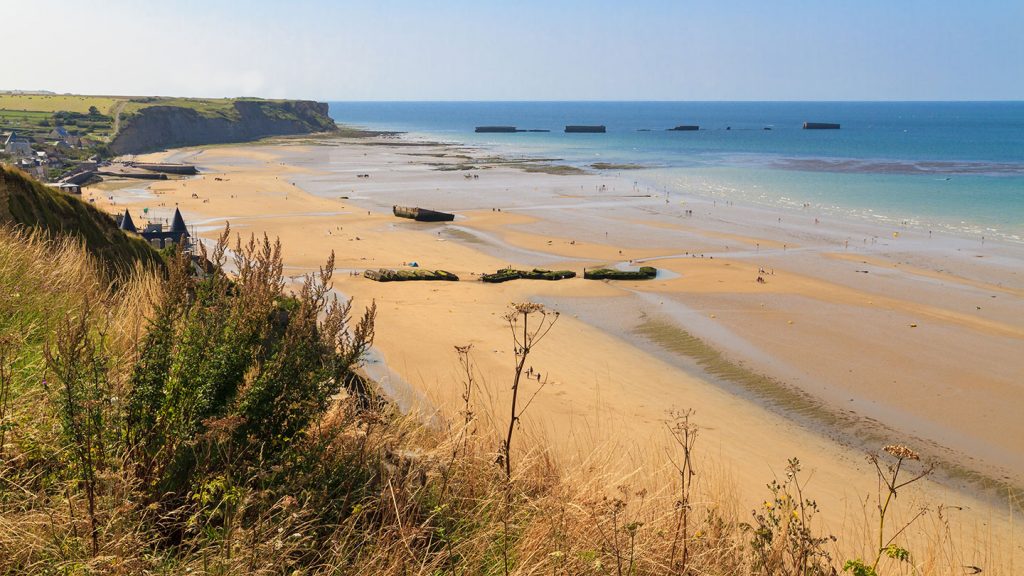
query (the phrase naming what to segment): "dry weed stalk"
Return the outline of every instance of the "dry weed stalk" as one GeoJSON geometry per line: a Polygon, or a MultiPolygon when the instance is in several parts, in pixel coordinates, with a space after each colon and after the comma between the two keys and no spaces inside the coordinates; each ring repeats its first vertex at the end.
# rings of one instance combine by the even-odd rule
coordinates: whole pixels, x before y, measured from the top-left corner
{"type": "Polygon", "coordinates": [[[538,393],[547,383],[546,379],[540,381],[538,388],[522,408],[518,407],[518,399],[522,377],[526,366],[527,358],[534,348],[550,331],[559,317],[559,312],[546,309],[543,305],[535,303],[514,303],[504,318],[509,326],[513,338],[515,362],[512,396],[510,404],[511,412],[507,433],[502,448],[502,458],[506,477],[509,481],[512,476],[511,449],[514,431],[522,416],[538,393]],[[536,319],[536,325],[531,328],[530,324],[531,316],[536,319]]]}
{"type": "Polygon", "coordinates": [[[546,383],[546,379],[541,380],[539,375],[540,385],[521,409],[518,404],[520,387],[527,360],[534,347],[549,333],[560,315],[557,311],[549,311],[541,304],[525,302],[512,304],[504,317],[508,325],[513,338],[515,364],[510,407],[510,417],[507,431],[501,450],[501,460],[504,468],[506,484],[502,517],[503,531],[502,553],[504,573],[508,576],[510,567],[509,556],[509,528],[512,500],[512,471],[511,450],[514,432],[523,414],[546,383]],[[530,327],[531,316],[536,320],[536,326],[530,327]]]}
{"type": "Polygon", "coordinates": [[[680,486],[679,500],[675,504],[677,519],[676,526],[671,548],[669,565],[673,573],[685,574],[689,563],[689,516],[691,509],[691,494],[695,473],[693,466],[693,452],[698,433],[698,427],[690,421],[693,410],[670,411],[670,420],[667,424],[672,440],[681,453],[677,462],[671,451],[666,452],[679,476],[680,486]],[[681,561],[678,567],[675,560],[680,541],[682,546],[681,561]]]}

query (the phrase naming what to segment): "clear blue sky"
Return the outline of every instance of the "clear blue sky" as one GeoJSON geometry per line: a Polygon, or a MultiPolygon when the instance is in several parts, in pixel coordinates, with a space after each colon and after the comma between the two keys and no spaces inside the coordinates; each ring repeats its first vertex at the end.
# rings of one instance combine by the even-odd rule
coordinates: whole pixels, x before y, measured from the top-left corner
{"type": "Polygon", "coordinates": [[[162,1],[0,0],[5,53],[0,70],[0,89],[47,89],[61,92],[209,96],[247,95],[347,100],[925,100],[1024,99],[1024,0],[917,0],[603,1],[377,0],[358,2],[319,0],[168,0],[162,1]]]}

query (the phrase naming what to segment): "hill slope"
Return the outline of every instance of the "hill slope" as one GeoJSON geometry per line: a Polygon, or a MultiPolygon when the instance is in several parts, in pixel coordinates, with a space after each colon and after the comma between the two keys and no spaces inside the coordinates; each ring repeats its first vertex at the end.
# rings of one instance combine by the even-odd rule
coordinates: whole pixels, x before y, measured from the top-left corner
{"type": "Polygon", "coordinates": [[[220,101],[199,101],[184,99],[174,99],[140,103],[132,100],[126,107],[120,118],[120,128],[110,145],[110,151],[116,154],[135,153],[182,146],[250,141],[269,136],[303,134],[336,130],[336,124],[328,117],[328,104],[311,101],[287,101],[244,99],[220,101]]]}
{"type": "Polygon", "coordinates": [[[31,141],[35,150],[44,150],[71,165],[92,155],[131,154],[179,146],[241,142],[271,136],[304,134],[337,130],[337,126],[328,115],[328,104],[304,100],[270,100],[254,98],[190,98],[68,95],[0,93],[0,132],[15,132],[31,141]],[[73,148],[55,148],[52,131],[59,126],[76,139],[73,148]],[[77,148],[77,138],[81,138],[82,149],[77,148]]]}
{"type": "Polygon", "coordinates": [[[42,184],[18,170],[4,166],[0,170],[0,224],[10,224],[39,229],[53,235],[63,235],[80,238],[89,252],[99,260],[110,273],[123,273],[132,269],[137,261],[147,265],[160,263],[160,256],[143,239],[128,236],[120,230],[109,216],[79,198],[67,195],[42,184]]]}

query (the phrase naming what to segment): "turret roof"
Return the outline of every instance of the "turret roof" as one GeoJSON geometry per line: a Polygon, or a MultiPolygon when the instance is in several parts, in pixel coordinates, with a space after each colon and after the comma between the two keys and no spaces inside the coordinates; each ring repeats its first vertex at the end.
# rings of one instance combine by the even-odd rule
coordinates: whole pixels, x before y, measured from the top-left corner
{"type": "Polygon", "coordinates": [[[128,209],[126,209],[123,216],[122,216],[119,228],[124,231],[132,232],[133,233],[137,233],[137,229],[131,217],[128,209]]]}
{"type": "Polygon", "coordinates": [[[170,229],[171,232],[188,234],[187,229],[182,216],[179,209],[177,207],[175,211],[170,229]]]}

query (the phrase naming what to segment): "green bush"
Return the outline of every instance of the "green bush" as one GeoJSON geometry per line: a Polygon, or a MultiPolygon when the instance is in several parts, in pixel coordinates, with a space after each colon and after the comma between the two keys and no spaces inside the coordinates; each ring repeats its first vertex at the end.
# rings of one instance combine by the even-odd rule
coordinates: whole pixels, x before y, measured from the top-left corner
{"type": "Polygon", "coordinates": [[[127,436],[139,476],[154,501],[180,505],[194,486],[203,485],[203,478],[216,477],[256,462],[279,464],[287,460],[288,449],[303,438],[309,424],[327,411],[331,398],[354,379],[352,374],[372,342],[375,307],[371,306],[350,329],[351,303],[341,303],[329,293],[333,256],[319,274],[314,275],[294,298],[281,299],[284,284],[279,244],[264,239],[235,246],[236,280],[229,280],[221,270],[225,262],[226,235],[212,254],[213,272],[203,280],[190,277],[188,258],[180,254],[171,265],[162,299],[158,301],[135,369],[128,404],[127,436]]]}

